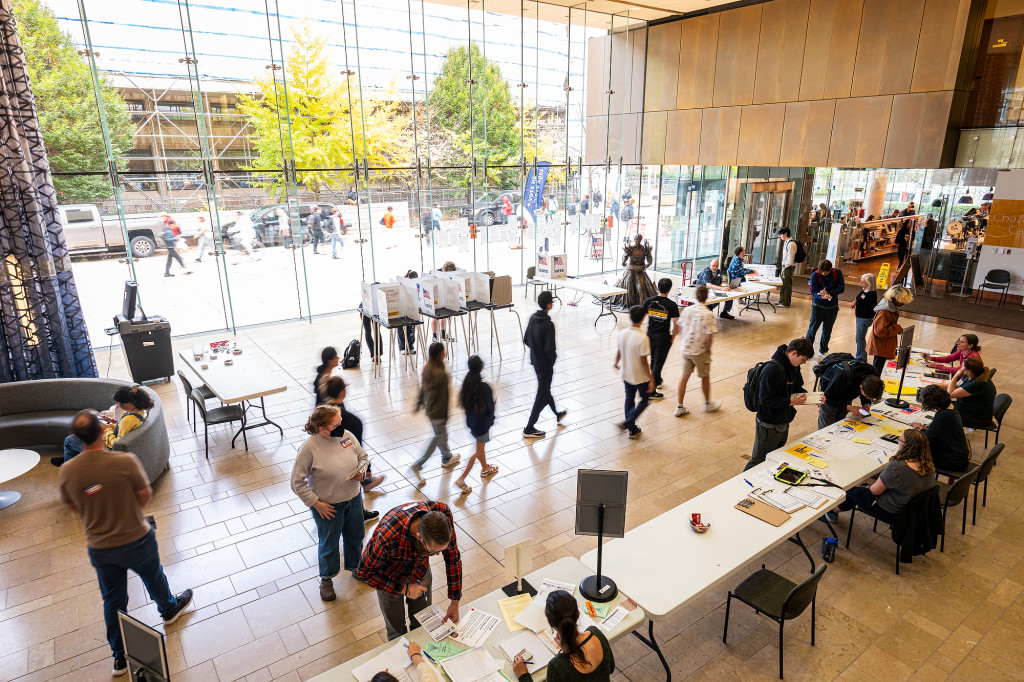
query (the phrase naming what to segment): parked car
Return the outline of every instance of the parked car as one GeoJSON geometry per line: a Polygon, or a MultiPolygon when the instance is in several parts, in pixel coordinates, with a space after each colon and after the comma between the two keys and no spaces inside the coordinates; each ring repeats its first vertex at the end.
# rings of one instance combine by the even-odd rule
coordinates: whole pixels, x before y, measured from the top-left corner
{"type": "MultiPolygon", "coordinates": [[[[98,208],[91,204],[72,204],[57,207],[69,251],[74,254],[121,252],[125,251],[125,233],[122,229],[120,218],[116,216],[102,217],[98,208]]],[[[162,246],[163,213],[138,214],[125,217],[128,239],[132,254],[136,258],[144,258],[152,255],[157,249],[158,245],[162,246]]]]}

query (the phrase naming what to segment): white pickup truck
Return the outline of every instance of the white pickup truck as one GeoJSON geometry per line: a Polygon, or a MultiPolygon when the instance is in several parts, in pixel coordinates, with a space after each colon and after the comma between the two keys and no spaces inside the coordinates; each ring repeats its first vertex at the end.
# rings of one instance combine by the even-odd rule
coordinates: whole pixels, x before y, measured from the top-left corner
{"type": "MultiPolygon", "coordinates": [[[[76,254],[120,252],[125,251],[125,238],[119,217],[115,216],[105,217],[101,216],[97,207],[91,204],[75,204],[58,206],[59,215],[64,231],[69,253],[76,254]]],[[[136,258],[143,258],[153,255],[159,243],[162,247],[163,214],[159,213],[126,216],[127,233],[132,255],[136,258]]]]}

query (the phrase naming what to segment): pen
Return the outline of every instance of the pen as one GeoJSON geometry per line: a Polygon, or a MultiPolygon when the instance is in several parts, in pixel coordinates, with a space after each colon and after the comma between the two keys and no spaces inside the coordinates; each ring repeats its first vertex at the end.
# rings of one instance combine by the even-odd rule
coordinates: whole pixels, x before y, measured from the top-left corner
{"type": "Polygon", "coordinates": [[[754,487],[752,483],[749,480],[745,479],[744,480],[750,487],[754,487]]]}

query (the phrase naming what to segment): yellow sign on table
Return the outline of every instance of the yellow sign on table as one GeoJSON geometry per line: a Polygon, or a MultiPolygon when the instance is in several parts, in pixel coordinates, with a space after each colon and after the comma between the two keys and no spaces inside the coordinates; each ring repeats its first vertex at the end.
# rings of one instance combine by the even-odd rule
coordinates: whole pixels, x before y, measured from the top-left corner
{"type": "Polygon", "coordinates": [[[887,288],[889,272],[891,267],[889,262],[884,262],[881,266],[876,281],[876,289],[883,289],[887,288]]]}

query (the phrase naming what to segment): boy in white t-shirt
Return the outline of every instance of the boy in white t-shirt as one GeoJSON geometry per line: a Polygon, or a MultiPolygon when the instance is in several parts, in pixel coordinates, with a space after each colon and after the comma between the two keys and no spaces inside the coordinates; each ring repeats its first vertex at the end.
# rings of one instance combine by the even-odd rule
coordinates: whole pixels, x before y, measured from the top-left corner
{"type": "Polygon", "coordinates": [[[677,405],[675,416],[680,417],[689,413],[683,402],[688,381],[695,368],[700,378],[705,399],[704,408],[705,412],[714,412],[720,408],[720,401],[710,399],[710,379],[711,351],[713,336],[718,330],[715,317],[705,304],[708,294],[708,287],[701,285],[695,289],[696,303],[686,308],[680,317],[681,341],[683,360],[683,371],[677,390],[677,405]]]}
{"type": "Polygon", "coordinates": [[[646,357],[651,353],[649,336],[640,329],[646,315],[644,306],[633,306],[629,311],[631,326],[621,331],[618,338],[618,347],[614,367],[619,370],[621,364],[620,376],[625,384],[625,421],[619,423],[621,427],[629,432],[629,437],[636,440],[642,431],[636,424],[636,420],[649,404],[649,394],[655,392],[655,381],[646,357]],[[637,392],[640,397],[640,403],[635,402],[637,392]]]}

